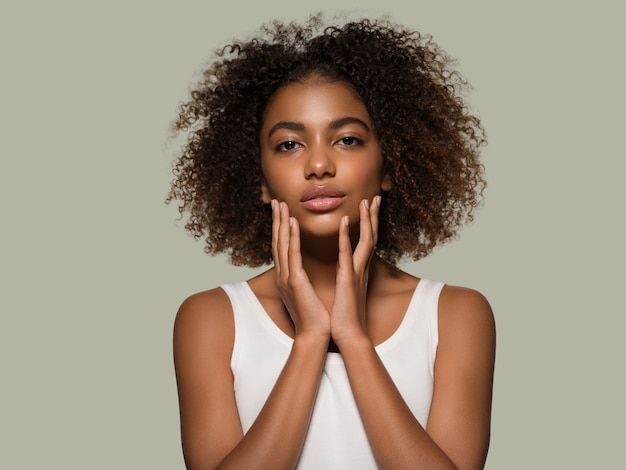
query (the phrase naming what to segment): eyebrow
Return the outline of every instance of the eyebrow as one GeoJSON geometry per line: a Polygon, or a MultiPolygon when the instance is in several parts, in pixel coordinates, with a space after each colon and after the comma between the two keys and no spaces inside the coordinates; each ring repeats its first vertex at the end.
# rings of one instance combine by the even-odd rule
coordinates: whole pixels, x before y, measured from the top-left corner
{"type": "MultiPolygon", "coordinates": [[[[339,118],[330,122],[328,129],[335,130],[350,124],[356,124],[362,127],[367,131],[371,131],[370,127],[362,120],[355,117],[348,116],[346,117],[339,118]]],[[[268,137],[280,129],[284,129],[298,131],[304,131],[306,127],[302,123],[290,121],[279,121],[271,127],[268,133],[268,137]]]]}
{"type": "Polygon", "coordinates": [[[268,137],[271,137],[273,133],[281,129],[284,129],[298,131],[304,131],[305,129],[304,124],[296,122],[288,121],[280,121],[273,125],[270,129],[268,133],[268,137]]]}

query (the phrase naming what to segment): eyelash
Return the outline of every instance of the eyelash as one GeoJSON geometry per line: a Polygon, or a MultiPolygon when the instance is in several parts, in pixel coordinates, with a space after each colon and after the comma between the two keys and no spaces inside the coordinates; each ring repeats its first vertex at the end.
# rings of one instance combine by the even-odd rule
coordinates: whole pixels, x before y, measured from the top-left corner
{"type": "Polygon", "coordinates": [[[363,144],[363,140],[353,136],[347,136],[338,140],[341,144],[349,147],[354,146],[359,146],[359,145],[363,144]],[[351,143],[346,143],[345,141],[350,139],[351,143]]]}
{"type": "MultiPolygon", "coordinates": [[[[346,136],[338,140],[337,143],[343,146],[348,147],[359,146],[363,143],[362,139],[352,136],[346,136]]],[[[288,152],[297,148],[301,146],[298,142],[291,140],[286,141],[282,142],[276,146],[276,151],[281,152],[288,152]]]]}
{"type": "Polygon", "coordinates": [[[288,152],[300,146],[296,141],[291,140],[287,140],[287,141],[282,142],[276,146],[276,151],[283,152],[288,152]],[[290,147],[292,148],[284,148],[288,145],[292,146],[290,147]]]}

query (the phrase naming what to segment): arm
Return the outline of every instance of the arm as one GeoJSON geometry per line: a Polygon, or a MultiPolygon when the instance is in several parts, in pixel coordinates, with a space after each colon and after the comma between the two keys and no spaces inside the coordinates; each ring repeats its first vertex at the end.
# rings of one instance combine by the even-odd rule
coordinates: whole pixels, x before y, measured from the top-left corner
{"type": "Polygon", "coordinates": [[[380,468],[402,469],[424,468],[429,469],[442,468],[479,469],[484,466],[489,440],[491,398],[495,350],[495,328],[491,308],[482,295],[472,290],[445,286],[439,300],[439,342],[435,367],[435,379],[433,399],[427,429],[423,428],[410,411],[379,358],[367,334],[365,324],[365,296],[369,258],[376,242],[378,200],[375,200],[370,211],[365,204],[361,209],[360,240],[353,254],[346,227],[340,228],[340,248],[336,298],[331,314],[332,335],[342,354],[354,396],[373,452],[380,468]]]}
{"type": "Polygon", "coordinates": [[[174,327],[174,361],[178,390],[182,445],[186,464],[188,469],[215,468],[221,459],[233,449],[242,438],[242,431],[236,406],[233,388],[233,379],[230,369],[230,359],[234,338],[234,325],[230,303],[226,293],[219,288],[211,291],[194,295],[183,302],[177,314],[174,327]]]}
{"type": "Polygon", "coordinates": [[[330,334],[328,314],[319,300],[309,299],[307,287],[300,288],[299,283],[307,279],[294,276],[292,272],[302,272],[298,257],[289,257],[289,251],[299,250],[297,227],[290,224],[288,210],[281,212],[275,207],[273,245],[278,287],[284,290],[287,283],[293,284],[293,292],[285,299],[296,327],[296,334],[291,353],[275,385],[259,415],[247,433],[243,435],[236,406],[230,362],[234,339],[234,327],[232,309],[227,295],[220,289],[192,296],[183,303],[177,315],[174,331],[174,355],[179,395],[183,449],[187,466],[190,470],[221,468],[293,468],[297,463],[307,431],[323,367],[330,334]],[[297,234],[295,245],[290,241],[292,232],[297,234]]]}
{"type": "Polygon", "coordinates": [[[433,399],[427,427],[424,429],[411,413],[392,381],[369,340],[362,338],[340,345],[356,401],[371,445],[380,468],[439,468],[482,469],[485,462],[489,441],[491,398],[495,348],[495,330],[492,312],[486,300],[475,291],[446,286],[441,296],[439,307],[440,340],[435,365],[435,382],[433,399]]]}
{"type": "Polygon", "coordinates": [[[323,365],[328,340],[303,336],[295,341],[290,355],[273,389],[257,419],[245,436],[242,431],[235,401],[230,363],[234,333],[231,309],[227,295],[220,289],[193,296],[183,303],[177,315],[174,332],[174,355],[179,397],[182,445],[187,469],[242,468],[293,468],[299,456],[307,429],[323,365]]]}
{"type": "Polygon", "coordinates": [[[495,360],[496,334],[494,318],[490,305],[482,295],[475,291],[458,287],[446,286],[442,292],[439,304],[439,344],[435,366],[435,388],[427,430],[432,437],[456,464],[458,468],[478,469],[484,467],[489,445],[493,380],[495,360]]]}

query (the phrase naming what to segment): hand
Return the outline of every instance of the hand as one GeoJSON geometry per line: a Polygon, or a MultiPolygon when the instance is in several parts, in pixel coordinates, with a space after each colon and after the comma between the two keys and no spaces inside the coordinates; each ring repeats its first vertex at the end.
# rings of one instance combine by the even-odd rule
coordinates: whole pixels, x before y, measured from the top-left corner
{"type": "Polygon", "coordinates": [[[359,241],[353,253],[349,231],[349,221],[347,216],[343,218],[339,231],[339,250],[335,297],[330,316],[331,322],[331,336],[340,349],[342,343],[356,336],[367,336],[366,317],[366,303],[369,269],[370,262],[376,246],[378,233],[378,219],[381,200],[380,196],[375,196],[370,205],[366,199],[360,203],[359,241]]]}
{"type": "Polygon", "coordinates": [[[307,334],[319,335],[328,339],[330,338],[330,314],[315,292],[303,267],[300,249],[300,235],[298,221],[289,215],[289,209],[286,203],[272,200],[272,250],[276,274],[276,286],[295,326],[296,335],[307,334]]]}

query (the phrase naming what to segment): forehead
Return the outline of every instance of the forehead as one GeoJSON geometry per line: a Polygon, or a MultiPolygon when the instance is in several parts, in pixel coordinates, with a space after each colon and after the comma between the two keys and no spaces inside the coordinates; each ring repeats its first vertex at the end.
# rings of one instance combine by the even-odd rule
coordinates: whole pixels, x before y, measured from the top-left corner
{"type": "Polygon", "coordinates": [[[364,103],[356,91],[350,84],[343,82],[331,82],[316,80],[292,83],[280,88],[268,101],[263,116],[262,128],[271,127],[276,121],[312,122],[322,122],[328,120],[334,120],[340,117],[355,116],[371,125],[371,120],[364,103]]]}

